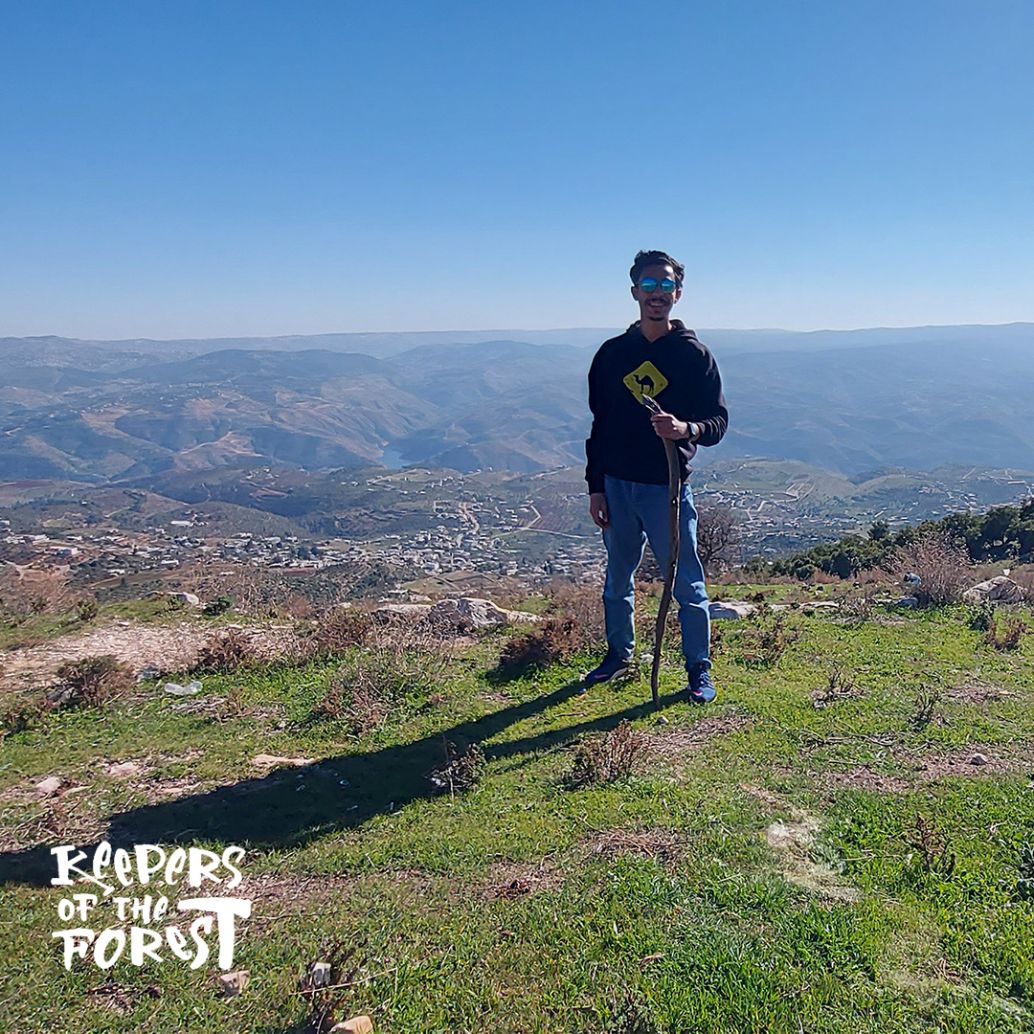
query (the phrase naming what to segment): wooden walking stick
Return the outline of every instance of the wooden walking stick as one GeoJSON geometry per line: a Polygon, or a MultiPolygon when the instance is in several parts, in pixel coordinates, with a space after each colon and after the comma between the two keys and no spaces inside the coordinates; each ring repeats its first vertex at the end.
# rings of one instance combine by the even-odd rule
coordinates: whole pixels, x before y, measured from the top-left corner
{"type": "MultiPolygon", "coordinates": [[[[679,534],[681,483],[679,463],[676,441],[663,439],[668,467],[669,481],[669,558],[655,626],[655,637],[651,679],[651,689],[654,708],[659,706],[658,684],[662,645],[667,615],[672,598],[675,573],[679,556],[680,538],[679,534]]],[[[662,409],[655,399],[643,393],[642,402],[652,414],[663,413],[662,409]]]]}

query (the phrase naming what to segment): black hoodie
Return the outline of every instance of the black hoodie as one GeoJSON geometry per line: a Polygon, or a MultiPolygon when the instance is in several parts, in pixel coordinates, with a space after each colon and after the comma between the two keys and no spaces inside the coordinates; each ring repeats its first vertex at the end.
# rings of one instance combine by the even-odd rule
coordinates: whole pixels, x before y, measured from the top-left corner
{"type": "MultiPolygon", "coordinates": [[[[710,350],[679,320],[672,320],[672,330],[651,344],[642,334],[637,320],[624,334],[602,343],[589,368],[589,406],[594,418],[590,435],[586,442],[588,492],[604,492],[604,475],[635,482],[667,485],[668,467],[663,441],[654,431],[649,411],[641,401],[642,393],[655,397],[661,408],[681,420],[699,423],[701,434],[698,445],[715,446],[726,433],[728,417],[719,371],[710,350]]],[[[678,450],[682,480],[689,475],[689,441],[680,441],[678,450]]]]}

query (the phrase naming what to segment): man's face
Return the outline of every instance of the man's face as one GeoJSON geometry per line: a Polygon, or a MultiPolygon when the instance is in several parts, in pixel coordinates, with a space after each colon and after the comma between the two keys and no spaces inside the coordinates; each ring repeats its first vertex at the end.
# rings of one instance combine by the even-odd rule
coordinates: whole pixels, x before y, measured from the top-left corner
{"type": "Polygon", "coordinates": [[[653,279],[658,285],[651,293],[647,293],[637,285],[631,288],[632,296],[639,303],[641,322],[656,322],[669,320],[672,307],[681,297],[681,288],[676,288],[672,294],[664,293],[659,284],[663,279],[676,280],[675,272],[670,264],[655,264],[643,268],[639,274],[639,283],[646,279],[653,279]]]}

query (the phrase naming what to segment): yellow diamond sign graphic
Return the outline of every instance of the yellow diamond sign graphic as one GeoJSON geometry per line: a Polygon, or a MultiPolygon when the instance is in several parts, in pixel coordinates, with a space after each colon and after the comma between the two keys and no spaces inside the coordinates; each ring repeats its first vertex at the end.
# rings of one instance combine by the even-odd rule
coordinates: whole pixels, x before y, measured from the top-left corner
{"type": "Polygon", "coordinates": [[[651,361],[645,361],[635,370],[624,377],[623,381],[635,397],[637,401],[641,403],[644,394],[655,397],[668,386],[668,380],[656,367],[651,361]]]}

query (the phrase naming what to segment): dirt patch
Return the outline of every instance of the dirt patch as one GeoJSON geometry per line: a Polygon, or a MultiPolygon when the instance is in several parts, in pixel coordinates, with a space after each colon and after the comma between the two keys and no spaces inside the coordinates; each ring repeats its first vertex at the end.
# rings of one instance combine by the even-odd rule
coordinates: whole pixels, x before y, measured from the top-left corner
{"type": "Polygon", "coordinates": [[[1034,765],[1034,750],[1030,746],[1012,747],[972,744],[948,753],[936,755],[932,754],[924,756],[916,762],[917,778],[925,782],[947,777],[982,777],[1012,774],[1018,770],[1029,769],[1034,765]]]}
{"type": "Polygon", "coordinates": [[[534,863],[521,864],[505,862],[497,863],[490,867],[482,893],[487,900],[515,900],[526,895],[556,888],[563,882],[563,873],[552,860],[547,858],[534,863]]]}
{"type": "Polygon", "coordinates": [[[656,828],[644,830],[627,830],[617,829],[600,832],[586,841],[584,846],[590,854],[612,858],[628,855],[653,858],[663,863],[669,863],[675,861],[681,853],[681,843],[676,833],[668,829],[656,828]]]}
{"type": "Polygon", "coordinates": [[[844,771],[823,773],[823,782],[836,788],[857,789],[872,792],[895,793],[904,793],[911,789],[912,784],[907,778],[879,772],[866,765],[844,771]]]}
{"type": "Polygon", "coordinates": [[[749,727],[752,721],[746,716],[734,712],[700,719],[688,727],[679,727],[666,731],[644,732],[643,736],[647,751],[655,757],[670,759],[677,759],[697,749],[708,742],[735,731],[749,727]]]}
{"type": "Polygon", "coordinates": [[[944,695],[946,700],[957,703],[983,705],[1013,696],[1012,692],[994,684],[975,681],[951,687],[945,690],[944,695]]]}
{"type": "Polygon", "coordinates": [[[739,787],[741,791],[763,804],[771,808],[781,809],[785,807],[786,803],[785,799],[770,791],[752,784],[745,783],[741,783],[739,787]]]}
{"type": "Polygon", "coordinates": [[[319,910],[323,912],[361,892],[373,880],[385,879],[418,893],[426,892],[433,884],[433,878],[420,870],[400,870],[359,876],[344,874],[300,874],[286,873],[249,875],[244,871],[242,882],[231,892],[236,896],[249,899],[252,903],[252,916],[244,922],[246,931],[261,933],[275,928],[281,920],[319,910]]]}
{"type": "Polygon", "coordinates": [[[10,690],[45,685],[51,681],[58,666],[67,661],[86,657],[111,654],[137,672],[152,670],[172,672],[187,670],[195,663],[204,644],[219,631],[235,627],[246,640],[250,652],[260,660],[272,661],[288,656],[300,644],[300,637],[293,625],[246,626],[210,625],[184,621],[163,625],[149,625],[131,621],[120,621],[108,626],[63,636],[45,644],[7,651],[3,656],[0,688],[10,690]]]}

